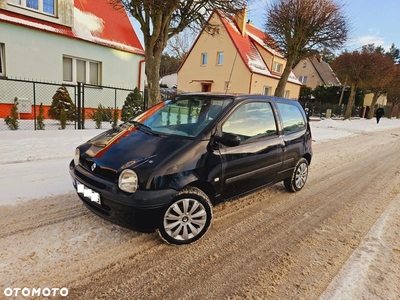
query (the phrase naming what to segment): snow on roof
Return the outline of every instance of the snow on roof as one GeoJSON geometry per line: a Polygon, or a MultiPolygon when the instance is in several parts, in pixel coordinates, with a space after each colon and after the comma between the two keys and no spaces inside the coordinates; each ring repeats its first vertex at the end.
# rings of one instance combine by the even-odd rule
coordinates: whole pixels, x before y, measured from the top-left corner
{"type": "Polygon", "coordinates": [[[283,58],[284,58],[284,55],[278,50],[274,49],[268,45],[265,41],[268,40],[273,44],[275,43],[271,36],[268,35],[264,32],[258,29],[252,25],[250,24],[246,24],[246,34],[253,40],[264,47],[264,48],[272,54],[278,57],[283,58]]]}
{"type": "MultiPolygon", "coordinates": [[[[277,50],[274,49],[265,42],[266,39],[270,39],[273,44],[273,38],[250,24],[246,24],[246,31],[244,35],[242,35],[237,25],[232,16],[217,10],[219,16],[226,29],[244,62],[252,72],[279,79],[279,75],[272,73],[263,59],[261,54],[256,47],[255,43],[259,45],[273,55],[280,58],[284,58],[283,54],[277,50]]],[[[291,72],[288,79],[289,82],[302,85],[301,84],[293,72],[291,72]]]]}
{"type": "Polygon", "coordinates": [[[91,13],[81,11],[75,7],[74,10],[74,25],[73,29],[76,34],[81,37],[91,38],[93,37],[92,33],[100,33],[103,31],[104,27],[104,22],[102,19],[91,13]]]}
{"type": "Polygon", "coordinates": [[[73,28],[39,19],[29,16],[18,14],[14,12],[4,10],[0,10],[0,21],[16,24],[31,28],[79,39],[109,47],[137,54],[144,55],[144,50],[128,17],[126,12],[122,10],[116,10],[110,5],[108,0],[97,0],[95,5],[89,1],[74,0],[74,23],[73,28]]]}

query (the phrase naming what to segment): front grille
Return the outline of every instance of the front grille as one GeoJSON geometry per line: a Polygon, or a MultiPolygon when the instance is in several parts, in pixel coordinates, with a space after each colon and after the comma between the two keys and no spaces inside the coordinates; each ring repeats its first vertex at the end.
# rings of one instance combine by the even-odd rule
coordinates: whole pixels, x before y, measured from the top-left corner
{"type": "Polygon", "coordinates": [[[105,167],[97,165],[92,159],[88,160],[90,159],[81,158],[80,161],[80,165],[81,167],[89,172],[94,174],[106,180],[114,181],[117,180],[117,174],[116,170],[115,170],[105,167]]]}
{"type": "Polygon", "coordinates": [[[76,169],[75,170],[75,176],[79,179],[77,180],[81,179],[83,182],[88,184],[99,189],[106,189],[106,185],[99,182],[88,177],[80,172],[76,169]]]}

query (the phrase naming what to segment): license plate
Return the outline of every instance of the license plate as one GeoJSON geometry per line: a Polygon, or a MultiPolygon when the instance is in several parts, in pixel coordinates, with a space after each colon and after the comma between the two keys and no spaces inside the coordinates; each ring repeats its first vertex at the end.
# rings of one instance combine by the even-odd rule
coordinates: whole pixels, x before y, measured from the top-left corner
{"type": "Polygon", "coordinates": [[[84,185],[78,182],[76,182],[76,185],[77,193],[81,194],[85,197],[96,203],[101,204],[100,197],[100,195],[84,185]]]}

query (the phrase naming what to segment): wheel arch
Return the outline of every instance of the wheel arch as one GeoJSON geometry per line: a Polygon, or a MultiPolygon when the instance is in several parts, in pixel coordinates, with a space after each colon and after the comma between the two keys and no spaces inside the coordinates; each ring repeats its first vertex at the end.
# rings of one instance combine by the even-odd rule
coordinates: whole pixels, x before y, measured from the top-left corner
{"type": "Polygon", "coordinates": [[[310,165],[312,156],[311,155],[310,153],[307,153],[303,155],[303,159],[304,158],[307,160],[308,164],[309,165],[310,165]]]}
{"type": "Polygon", "coordinates": [[[217,204],[216,203],[216,200],[215,195],[216,191],[213,185],[210,183],[206,181],[202,181],[198,180],[199,181],[194,181],[186,186],[195,187],[199,189],[206,194],[213,205],[217,204]]]}

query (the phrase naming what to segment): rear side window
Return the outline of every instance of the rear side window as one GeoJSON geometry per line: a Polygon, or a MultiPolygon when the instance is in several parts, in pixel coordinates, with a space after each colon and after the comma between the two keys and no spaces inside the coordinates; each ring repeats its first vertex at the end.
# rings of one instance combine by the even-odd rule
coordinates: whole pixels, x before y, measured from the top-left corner
{"type": "Polygon", "coordinates": [[[285,134],[292,133],[297,131],[304,130],[306,127],[306,122],[300,110],[297,106],[291,104],[278,102],[277,105],[279,109],[281,116],[283,124],[283,129],[285,134]]]}

